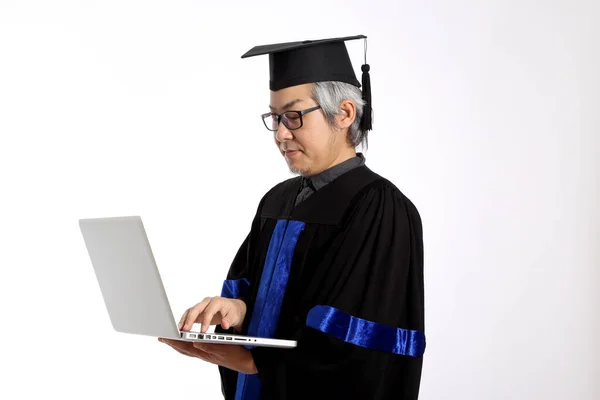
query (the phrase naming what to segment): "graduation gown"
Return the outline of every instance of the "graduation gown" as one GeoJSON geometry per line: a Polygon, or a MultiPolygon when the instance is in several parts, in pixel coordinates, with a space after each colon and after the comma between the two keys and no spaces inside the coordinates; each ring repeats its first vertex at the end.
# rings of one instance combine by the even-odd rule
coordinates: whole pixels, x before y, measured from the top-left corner
{"type": "MultiPolygon", "coordinates": [[[[418,399],[425,343],[422,223],[416,207],[396,186],[363,165],[343,174],[298,205],[293,206],[301,184],[301,177],[289,179],[275,186],[261,199],[249,233],[234,259],[223,285],[222,297],[242,298],[248,306],[242,329],[242,334],[297,340],[298,346],[293,349],[258,347],[250,348],[259,374],[247,375],[219,366],[223,395],[226,400],[307,399],[418,399]]],[[[232,332],[218,326],[216,332],[232,332]]]]}

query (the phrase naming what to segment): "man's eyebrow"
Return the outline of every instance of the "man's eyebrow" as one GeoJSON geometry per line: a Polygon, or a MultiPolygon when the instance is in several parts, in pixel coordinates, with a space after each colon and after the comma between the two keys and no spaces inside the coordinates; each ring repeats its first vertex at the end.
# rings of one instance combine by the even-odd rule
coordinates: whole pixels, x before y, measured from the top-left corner
{"type": "MultiPolygon", "coordinates": [[[[283,106],[283,110],[287,110],[296,104],[296,103],[304,101],[301,99],[297,99],[290,102],[289,102],[283,106]]],[[[272,106],[270,104],[269,108],[273,111],[277,110],[272,106]]]]}

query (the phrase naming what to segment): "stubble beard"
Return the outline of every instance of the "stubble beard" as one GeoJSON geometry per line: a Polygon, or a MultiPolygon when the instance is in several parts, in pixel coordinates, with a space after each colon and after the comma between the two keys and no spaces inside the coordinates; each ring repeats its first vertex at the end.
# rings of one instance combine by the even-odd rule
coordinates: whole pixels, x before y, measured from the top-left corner
{"type": "Polygon", "coordinates": [[[288,164],[288,167],[291,174],[295,176],[305,176],[309,175],[310,171],[306,169],[294,168],[292,165],[288,164]]]}

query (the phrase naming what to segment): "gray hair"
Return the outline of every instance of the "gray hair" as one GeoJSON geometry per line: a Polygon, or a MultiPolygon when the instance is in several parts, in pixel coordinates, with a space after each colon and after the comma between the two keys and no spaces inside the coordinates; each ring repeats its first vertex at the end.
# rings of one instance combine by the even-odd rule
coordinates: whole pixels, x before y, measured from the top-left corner
{"type": "Polygon", "coordinates": [[[335,81],[329,81],[325,82],[316,82],[312,84],[311,97],[316,103],[320,105],[330,126],[337,127],[335,118],[339,113],[339,105],[344,100],[350,100],[355,104],[356,110],[356,118],[348,130],[348,135],[347,139],[349,143],[356,147],[364,143],[368,145],[367,140],[367,132],[360,129],[360,123],[363,113],[364,102],[361,90],[355,86],[347,83],[335,81]]]}

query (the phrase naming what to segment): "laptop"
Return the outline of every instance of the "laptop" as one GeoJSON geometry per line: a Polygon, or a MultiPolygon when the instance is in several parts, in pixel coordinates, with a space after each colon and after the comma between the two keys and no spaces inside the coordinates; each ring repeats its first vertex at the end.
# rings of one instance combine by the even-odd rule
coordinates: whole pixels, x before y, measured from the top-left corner
{"type": "Polygon", "coordinates": [[[79,219],[79,226],[113,327],[117,332],[165,338],[193,342],[288,348],[296,347],[297,341],[271,338],[246,336],[242,335],[192,331],[180,331],[174,317],[142,220],[140,216],[79,219]]]}

